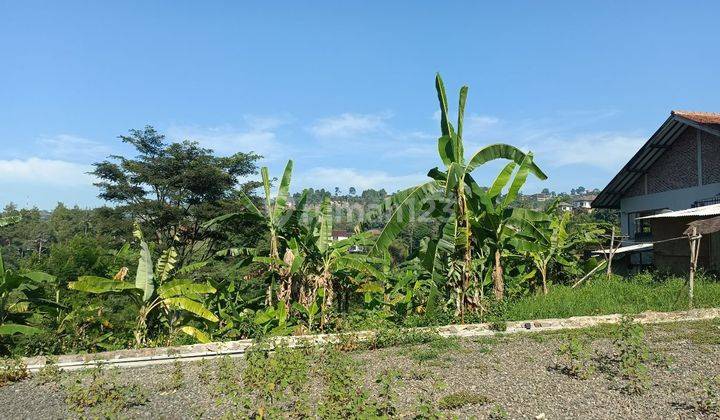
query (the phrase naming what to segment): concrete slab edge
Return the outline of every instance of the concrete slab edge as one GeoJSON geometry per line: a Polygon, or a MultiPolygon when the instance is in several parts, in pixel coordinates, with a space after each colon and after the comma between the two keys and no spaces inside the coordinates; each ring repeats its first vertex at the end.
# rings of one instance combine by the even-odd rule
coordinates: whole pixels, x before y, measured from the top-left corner
{"type": "MultiPolygon", "coordinates": [[[[139,367],[177,362],[184,362],[228,356],[233,357],[241,357],[255,343],[252,339],[168,347],[133,349],[87,354],[63,355],[57,357],[57,367],[66,371],[92,368],[99,365],[122,368],[139,367]]],[[[506,322],[504,331],[498,331],[489,323],[452,325],[437,327],[407,328],[407,332],[416,331],[436,332],[443,337],[472,337],[584,328],[607,324],[618,324],[622,318],[623,314],[610,314],[612,315],[583,316],[555,319],[546,319],[506,322]]],[[[335,343],[350,339],[360,342],[367,342],[375,336],[375,331],[359,331],[359,332],[281,337],[274,338],[267,343],[271,347],[284,342],[288,347],[300,347],[335,343]]],[[[720,308],[711,308],[672,312],[655,312],[649,311],[634,315],[636,321],[644,324],[695,321],[720,318],[720,308]]],[[[47,364],[48,358],[40,356],[22,359],[30,372],[36,372],[47,364]]]]}

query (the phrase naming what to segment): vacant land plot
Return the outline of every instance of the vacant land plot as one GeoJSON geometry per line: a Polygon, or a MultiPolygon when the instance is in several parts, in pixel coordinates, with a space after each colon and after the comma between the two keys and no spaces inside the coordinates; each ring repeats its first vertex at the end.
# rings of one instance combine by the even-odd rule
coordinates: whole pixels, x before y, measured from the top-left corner
{"type": "Polygon", "coordinates": [[[33,377],[0,386],[1,418],[49,418],[85,416],[147,418],[211,418],[263,416],[267,418],[288,417],[357,418],[382,417],[417,418],[649,418],[717,417],[720,367],[720,324],[717,320],[641,327],[634,323],[563,332],[457,340],[424,337],[419,343],[375,349],[358,349],[348,342],[340,349],[291,350],[282,348],[271,355],[259,351],[250,353],[247,359],[219,359],[195,363],[120,370],[95,370],[61,374],[51,367],[33,377]]]}

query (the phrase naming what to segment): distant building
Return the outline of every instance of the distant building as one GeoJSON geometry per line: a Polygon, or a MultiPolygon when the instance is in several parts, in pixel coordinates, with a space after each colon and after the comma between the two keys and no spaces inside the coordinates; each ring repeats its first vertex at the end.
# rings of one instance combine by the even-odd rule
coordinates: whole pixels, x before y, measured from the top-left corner
{"type": "Polygon", "coordinates": [[[345,230],[333,230],[332,233],[332,240],[335,241],[339,241],[345,239],[347,239],[353,235],[349,232],[345,230]]]}
{"type": "Polygon", "coordinates": [[[561,211],[565,212],[569,212],[573,210],[573,206],[569,203],[565,202],[560,202],[557,204],[557,208],[561,211]]]}
{"type": "Polygon", "coordinates": [[[536,194],[530,195],[529,198],[533,199],[538,202],[545,202],[552,198],[551,195],[542,193],[538,193],[536,194]]]}
{"type": "Polygon", "coordinates": [[[573,198],[571,204],[573,209],[579,209],[589,211],[592,209],[591,205],[593,201],[596,197],[595,195],[586,195],[582,196],[573,198]]]}

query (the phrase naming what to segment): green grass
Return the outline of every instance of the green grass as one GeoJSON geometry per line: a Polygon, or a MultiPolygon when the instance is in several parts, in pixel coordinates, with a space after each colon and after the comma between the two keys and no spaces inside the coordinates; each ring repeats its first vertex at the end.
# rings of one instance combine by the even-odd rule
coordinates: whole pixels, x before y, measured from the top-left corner
{"type": "Polygon", "coordinates": [[[441,398],[438,404],[438,408],[442,410],[451,410],[460,408],[469,405],[484,405],[490,402],[490,399],[483,395],[462,391],[447,395],[441,398]]]}
{"type": "MultiPolygon", "coordinates": [[[[552,286],[548,295],[533,295],[510,302],[506,308],[505,320],[522,320],[552,318],[561,318],[585,315],[598,315],[618,313],[631,314],[650,310],[668,312],[688,309],[687,287],[683,278],[672,277],[662,281],[656,281],[648,274],[640,274],[627,279],[615,278],[608,280],[604,278],[595,278],[589,284],[573,289],[568,286],[552,286]]],[[[702,276],[695,284],[695,307],[699,308],[720,306],[720,282],[702,276]]]]}

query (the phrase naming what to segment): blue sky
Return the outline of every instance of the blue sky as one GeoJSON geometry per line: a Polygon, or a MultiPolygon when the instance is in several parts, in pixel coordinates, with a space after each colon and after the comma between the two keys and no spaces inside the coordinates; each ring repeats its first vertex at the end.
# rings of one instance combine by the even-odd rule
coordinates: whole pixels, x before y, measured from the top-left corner
{"type": "MultiPolygon", "coordinates": [[[[493,142],[507,142],[535,152],[537,162],[549,175],[547,182],[529,181],[525,192],[603,186],[674,108],[720,112],[718,2],[607,1],[495,2],[364,1],[360,2],[197,2],[193,1],[45,2],[0,0],[0,206],[9,202],[51,209],[57,201],[84,206],[99,205],[92,178],[83,173],[108,154],[129,152],[116,138],[131,128],[153,125],[172,139],[194,139],[222,154],[253,150],[265,156],[263,162],[277,175],[289,157],[295,159],[294,187],[386,188],[389,192],[423,180],[428,169],[440,164],[435,152],[438,127],[433,79],[435,71],[442,72],[453,103],[462,84],[470,85],[467,112],[466,151],[493,142]]],[[[496,167],[481,168],[476,178],[490,182],[496,167]]]]}

